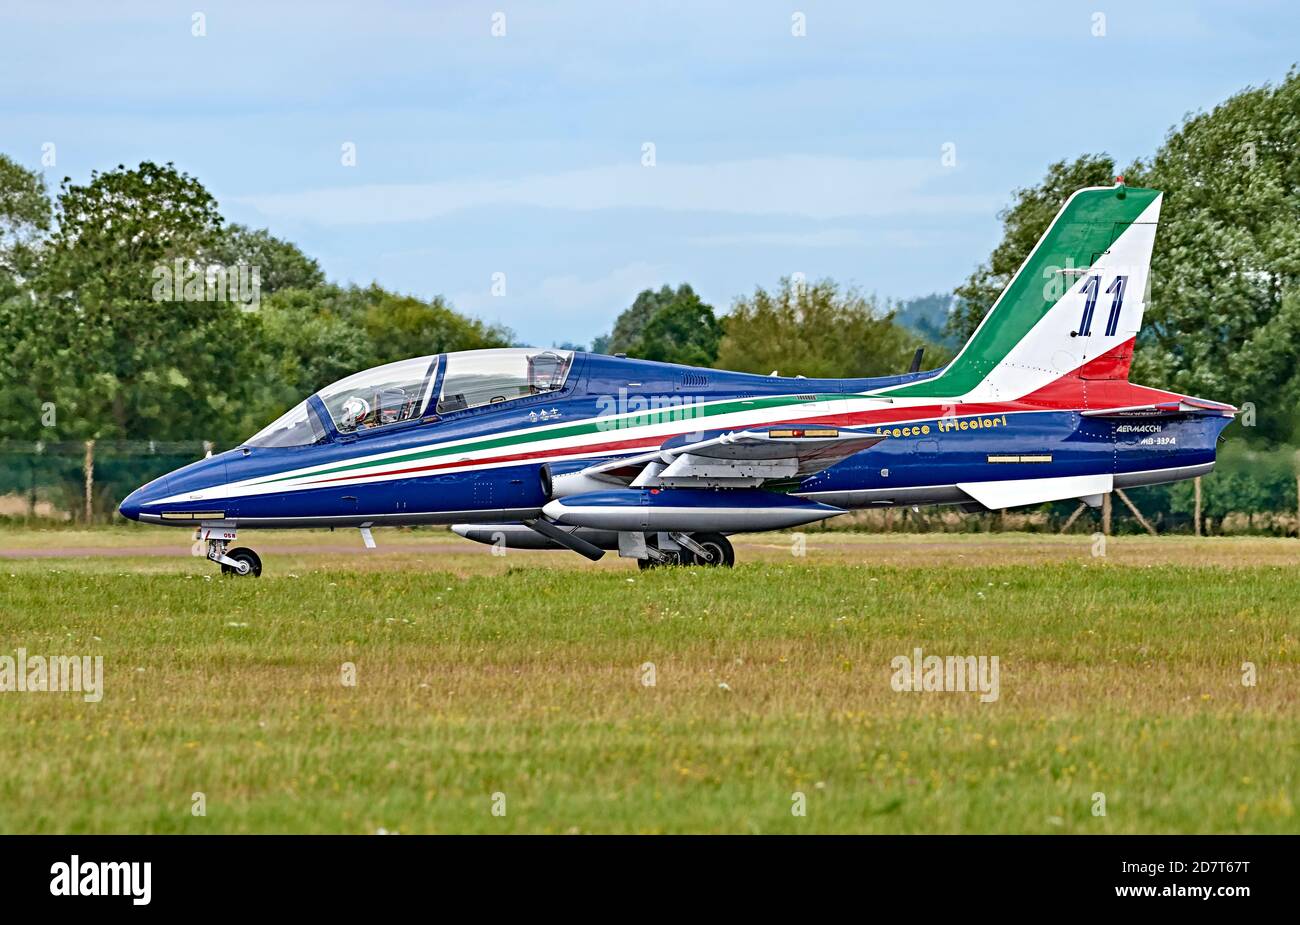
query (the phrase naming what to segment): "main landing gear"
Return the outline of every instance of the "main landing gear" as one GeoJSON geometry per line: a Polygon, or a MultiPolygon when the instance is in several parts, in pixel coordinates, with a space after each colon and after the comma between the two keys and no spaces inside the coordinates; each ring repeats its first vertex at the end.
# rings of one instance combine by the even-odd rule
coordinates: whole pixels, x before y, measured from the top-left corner
{"type": "Polygon", "coordinates": [[[252,549],[244,547],[228,548],[237,535],[235,529],[230,526],[216,526],[206,524],[199,528],[196,538],[199,542],[205,543],[205,552],[206,558],[221,565],[222,574],[240,577],[260,577],[262,570],[262,564],[259,556],[252,549]]]}
{"type": "Polygon", "coordinates": [[[673,533],[669,536],[679,548],[659,550],[658,544],[647,541],[647,548],[651,555],[647,558],[637,560],[639,569],[644,570],[665,566],[678,565],[687,566],[692,565],[733,567],[735,559],[733,546],[724,535],[713,533],[673,533]]]}

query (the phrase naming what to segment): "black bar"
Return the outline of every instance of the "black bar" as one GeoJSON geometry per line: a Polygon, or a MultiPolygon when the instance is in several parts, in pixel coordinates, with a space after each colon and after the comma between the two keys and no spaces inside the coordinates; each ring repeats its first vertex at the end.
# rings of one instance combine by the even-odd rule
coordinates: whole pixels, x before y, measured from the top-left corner
{"type": "Polygon", "coordinates": [[[660,908],[666,916],[686,904],[737,909],[757,905],[769,911],[791,902],[794,910],[834,906],[865,913],[898,908],[922,920],[967,913],[1024,910],[1052,916],[1100,907],[1184,912],[1193,907],[1230,915],[1255,899],[1277,904],[1294,899],[1293,853],[1300,843],[1288,836],[935,836],[633,837],[396,836],[0,836],[0,885],[6,912],[35,906],[64,911],[99,909],[220,912],[252,909],[335,914],[350,909],[425,909],[435,915],[470,904],[481,912],[589,910],[615,916],[660,908]],[[50,887],[75,854],[79,871],[89,862],[149,862],[149,903],[137,906],[130,896],[53,896],[50,887]],[[1209,897],[1163,893],[1167,889],[1210,889],[1209,897]],[[1136,887],[1155,895],[1119,895],[1136,887]],[[1246,891],[1248,895],[1223,895],[1221,890],[1246,891]]]}

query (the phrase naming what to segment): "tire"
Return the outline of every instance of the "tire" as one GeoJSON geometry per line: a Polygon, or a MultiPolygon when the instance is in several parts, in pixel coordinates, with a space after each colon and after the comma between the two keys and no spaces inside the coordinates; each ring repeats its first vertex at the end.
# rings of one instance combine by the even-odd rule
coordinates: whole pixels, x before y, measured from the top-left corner
{"type": "MultiPolygon", "coordinates": [[[[694,564],[694,555],[683,547],[677,550],[666,550],[662,552],[669,557],[667,561],[661,562],[653,558],[637,559],[638,568],[643,571],[656,568],[667,567],[674,567],[694,564]]],[[[648,537],[647,545],[652,548],[658,548],[654,540],[648,537]]]]}
{"type": "Polygon", "coordinates": [[[222,574],[238,577],[260,577],[262,570],[262,564],[259,556],[251,549],[242,547],[228,551],[227,556],[233,560],[249,563],[249,570],[242,575],[237,569],[222,562],[222,574]]]}
{"type": "Polygon", "coordinates": [[[690,557],[690,564],[714,567],[720,566],[733,567],[735,561],[734,548],[727,538],[721,534],[711,533],[698,533],[690,535],[694,541],[704,547],[711,553],[712,557],[709,562],[696,555],[687,553],[690,557]]]}

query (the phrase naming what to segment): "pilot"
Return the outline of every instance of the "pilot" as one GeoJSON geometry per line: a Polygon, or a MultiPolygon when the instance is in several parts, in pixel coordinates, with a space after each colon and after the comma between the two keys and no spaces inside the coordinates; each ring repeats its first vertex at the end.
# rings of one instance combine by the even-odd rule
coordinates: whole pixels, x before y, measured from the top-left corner
{"type": "Polygon", "coordinates": [[[356,430],[359,425],[364,422],[370,411],[370,405],[365,399],[354,395],[345,400],[341,408],[341,419],[339,425],[340,431],[349,432],[356,430]]]}

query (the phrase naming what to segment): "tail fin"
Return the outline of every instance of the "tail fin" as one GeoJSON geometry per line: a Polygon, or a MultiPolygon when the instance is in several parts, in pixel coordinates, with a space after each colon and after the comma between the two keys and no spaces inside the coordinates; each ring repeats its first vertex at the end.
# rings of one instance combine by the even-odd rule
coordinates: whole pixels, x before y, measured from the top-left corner
{"type": "Polygon", "coordinates": [[[1013,400],[1045,389],[1061,378],[1127,380],[1134,340],[1141,324],[1155,234],[1162,198],[1160,191],[1119,186],[1080,189],[1070,197],[957,357],[935,377],[885,390],[890,396],[945,397],[972,400],[1013,400]]]}

